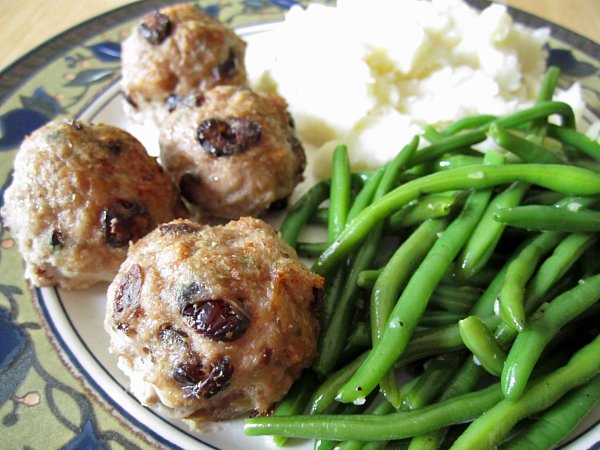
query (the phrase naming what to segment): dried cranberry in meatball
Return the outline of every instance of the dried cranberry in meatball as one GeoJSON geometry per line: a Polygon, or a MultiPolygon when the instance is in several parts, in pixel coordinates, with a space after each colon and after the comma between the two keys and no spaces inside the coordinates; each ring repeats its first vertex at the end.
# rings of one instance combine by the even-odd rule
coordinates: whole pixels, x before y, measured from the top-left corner
{"type": "Polygon", "coordinates": [[[247,85],[246,72],[244,62],[246,44],[232,30],[203,12],[192,4],[179,4],[150,12],[139,21],[131,31],[130,36],[122,43],[122,88],[126,102],[126,111],[135,119],[145,120],[143,116],[148,115],[158,123],[162,121],[177,98],[195,92],[201,92],[217,85],[247,85]]]}
{"type": "Polygon", "coordinates": [[[259,219],[243,218],[223,225],[210,226],[179,220],[160,225],[157,229],[131,246],[128,256],[108,290],[105,327],[111,338],[111,351],[119,357],[119,366],[130,378],[132,391],[143,404],[156,407],[172,417],[189,419],[193,425],[232,418],[248,412],[264,414],[280,400],[303,369],[309,366],[316,350],[318,327],[316,301],[324,281],[300,262],[292,248],[284,243],[273,228],[259,219]]]}
{"type": "Polygon", "coordinates": [[[161,162],[171,176],[186,200],[208,214],[218,218],[233,219],[243,216],[256,216],[266,211],[271,205],[283,203],[303,177],[305,162],[304,150],[295,135],[285,101],[279,96],[256,93],[247,88],[230,86],[218,86],[204,93],[201,100],[182,102],[166,120],[160,130],[161,162]]]}
{"type": "Polygon", "coordinates": [[[155,159],[150,157],[141,143],[128,133],[113,126],[75,121],[54,121],[37,130],[23,142],[16,156],[12,183],[5,193],[2,215],[5,225],[9,227],[17,242],[26,264],[26,277],[38,286],[59,286],[65,288],[82,288],[99,281],[111,281],[126,256],[128,244],[140,238],[161,223],[187,215],[176,189],[155,159]]]}

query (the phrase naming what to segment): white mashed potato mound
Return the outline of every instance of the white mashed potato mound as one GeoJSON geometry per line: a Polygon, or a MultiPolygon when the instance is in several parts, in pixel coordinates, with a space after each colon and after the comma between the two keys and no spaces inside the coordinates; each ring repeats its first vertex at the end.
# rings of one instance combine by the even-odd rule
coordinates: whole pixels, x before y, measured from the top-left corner
{"type": "MultiPolygon", "coordinates": [[[[274,89],[288,100],[300,137],[307,147],[310,166],[317,178],[327,177],[330,171],[332,151],[338,143],[347,143],[353,170],[372,169],[388,161],[426,125],[441,127],[461,117],[477,114],[502,115],[533,104],[546,67],[546,52],[544,47],[549,37],[549,29],[530,29],[514,22],[503,5],[494,4],[480,12],[460,0],[370,0],[338,0],[337,7],[311,4],[305,9],[294,7],[286,15],[283,24],[270,33],[253,37],[246,61],[252,84],[258,90],[274,89]]],[[[578,84],[564,95],[576,110],[583,104],[578,84]]]]}

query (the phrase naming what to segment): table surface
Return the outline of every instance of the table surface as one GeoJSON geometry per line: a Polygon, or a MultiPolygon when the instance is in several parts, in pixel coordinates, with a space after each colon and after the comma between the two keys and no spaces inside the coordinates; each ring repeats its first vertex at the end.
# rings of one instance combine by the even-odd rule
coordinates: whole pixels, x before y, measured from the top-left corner
{"type": "MultiPolygon", "coordinates": [[[[18,0],[0,0],[0,41],[1,45],[0,58],[1,69],[40,44],[59,33],[75,25],[104,12],[132,2],[131,0],[104,0],[100,1],[82,0],[18,0]]],[[[600,0],[503,0],[498,2],[511,5],[568,28],[595,41],[600,43],[600,0]]]]}

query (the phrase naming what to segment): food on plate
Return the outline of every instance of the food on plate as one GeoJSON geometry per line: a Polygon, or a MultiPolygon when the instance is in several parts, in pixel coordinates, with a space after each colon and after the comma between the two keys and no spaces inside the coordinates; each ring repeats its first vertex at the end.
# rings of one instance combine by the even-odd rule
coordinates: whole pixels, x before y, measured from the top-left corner
{"type": "Polygon", "coordinates": [[[213,217],[231,219],[249,215],[260,215],[270,208],[285,206],[288,197],[302,179],[305,166],[305,153],[302,145],[295,135],[294,125],[288,112],[285,100],[275,94],[258,94],[246,87],[232,86],[217,86],[200,95],[195,94],[181,101],[160,128],[160,160],[187,201],[213,217]]]}
{"type": "Polygon", "coordinates": [[[205,13],[199,8],[189,3],[166,7],[149,13],[131,30],[131,34],[122,42],[122,88],[125,99],[126,112],[135,120],[145,122],[148,118],[150,122],[160,123],[168,113],[174,101],[180,96],[203,91],[217,85],[246,85],[246,74],[244,59],[246,44],[235,32],[205,13]]]}
{"type": "Polygon", "coordinates": [[[250,436],[305,437],[352,447],[351,441],[369,441],[378,448],[398,439],[409,448],[551,448],[565,439],[600,400],[600,273],[597,218],[600,201],[600,143],[577,131],[577,117],[570,105],[553,99],[560,73],[554,66],[546,71],[534,105],[502,116],[480,115],[465,117],[443,128],[428,127],[404,146],[390,162],[361,178],[351,172],[346,146],[336,147],[331,179],[321,181],[299,199],[281,224],[282,237],[299,251],[310,246],[299,240],[308,222],[325,224],[326,243],[311,242],[312,248],[322,248],[311,269],[328,279],[323,301],[319,347],[311,370],[321,377],[321,384],[308,393],[293,389],[283,405],[301,405],[271,417],[247,418],[245,431],[250,436]],[[443,213],[430,207],[434,195],[451,197],[443,213]],[[488,138],[496,149],[479,152],[472,147],[488,138]],[[414,379],[408,381],[396,371],[409,365],[414,379]],[[420,204],[420,221],[406,220],[420,204]],[[347,301],[346,291],[363,289],[347,301]],[[529,419],[530,427],[517,427],[523,419],[529,419]],[[327,221],[318,218],[325,207],[327,221]]]}
{"type": "Polygon", "coordinates": [[[171,181],[154,158],[150,157],[140,142],[127,132],[110,125],[86,123],[80,120],[55,120],[38,129],[25,139],[16,155],[12,182],[5,193],[2,214],[4,223],[11,231],[25,261],[25,275],[35,286],[57,286],[70,289],[87,287],[99,281],[111,281],[126,256],[129,243],[138,239],[161,223],[187,216],[187,211],[171,181]]]}
{"type": "Polygon", "coordinates": [[[168,415],[189,420],[191,425],[232,418],[248,412],[266,415],[287,391],[302,369],[309,365],[315,353],[318,327],[317,311],[323,280],[298,260],[295,251],[283,242],[271,226],[256,218],[242,218],[224,225],[210,226],[179,220],[164,224],[131,246],[128,256],[108,290],[105,327],[111,338],[111,351],[119,356],[119,366],[130,378],[132,391],[143,404],[155,406],[168,415]]]}
{"type": "MultiPolygon", "coordinates": [[[[311,3],[307,8],[294,7],[286,14],[285,21],[271,32],[255,36],[247,50],[246,63],[251,84],[258,90],[276,91],[290,103],[290,110],[296,121],[299,136],[306,147],[311,169],[307,173],[322,178],[329,176],[333,149],[340,143],[348,145],[350,159],[354,170],[371,170],[392,159],[396,152],[426,125],[442,127],[464,116],[482,114],[502,115],[532,105],[545,69],[549,32],[547,28],[531,29],[514,22],[503,5],[493,4],[479,12],[461,0],[375,0],[368,3],[351,0],[339,0],[335,7],[311,3]]],[[[557,93],[556,98],[568,101],[577,113],[583,106],[580,84],[576,83],[566,93],[557,93]]]]}

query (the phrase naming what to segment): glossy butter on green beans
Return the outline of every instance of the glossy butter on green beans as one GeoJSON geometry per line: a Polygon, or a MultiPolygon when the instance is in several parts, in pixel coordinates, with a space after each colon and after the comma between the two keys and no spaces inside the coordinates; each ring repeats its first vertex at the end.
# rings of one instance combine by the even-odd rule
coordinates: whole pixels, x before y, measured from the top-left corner
{"type": "Polygon", "coordinates": [[[534,205],[530,205],[501,209],[495,212],[494,219],[498,222],[509,226],[521,228],[529,230],[552,230],[570,232],[600,232],[600,212],[584,208],[574,202],[572,208],[559,208],[552,206],[534,205]]]}
{"type": "Polygon", "coordinates": [[[600,375],[596,375],[590,382],[579,387],[569,393],[524,429],[520,430],[516,436],[501,446],[500,450],[549,450],[553,448],[569,435],[584,418],[600,401],[600,375]]]}
{"type": "Polygon", "coordinates": [[[377,386],[382,376],[391,369],[394,363],[403,353],[417,325],[421,318],[434,291],[484,212],[492,192],[486,189],[472,192],[461,213],[444,231],[434,244],[408,282],[390,315],[386,326],[368,358],[339,393],[337,399],[342,402],[354,402],[365,397],[377,386]]]}
{"type": "Polygon", "coordinates": [[[496,447],[508,434],[514,426],[522,419],[551,406],[569,391],[585,383],[600,372],[600,335],[590,343],[577,352],[566,365],[535,381],[524,391],[522,396],[517,400],[504,399],[495,405],[471,423],[467,429],[452,445],[451,450],[473,450],[478,449],[485,450],[496,447]]]}
{"type": "Polygon", "coordinates": [[[506,398],[513,400],[518,399],[524,391],[535,365],[546,346],[562,327],[592,306],[600,300],[600,273],[579,282],[575,287],[564,293],[537,311],[528,323],[523,332],[519,334],[509,352],[504,365],[501,378],[503,391],[506,398]]]}
{"type": "Polygon", "coordinates": [[[338,237],[313,264],[314,271],[324,276],[364,240],[376,224],[411,201],[423,194],[469,189],[482,189],[518,181],[540,186],[548,189],[567,194],[582,195],[600,195],[600,175],[589,170],[573,166],[544,164],[510,164],[498,166],[489,166],[484,164],[454,169],[421,177],[400,186],[367,207],[350,222],[338,237]]]}
{"type": "Polygon", "coordinates": [[[503,399],[499,385],[495,384],[481,390],[462,395],[408,412],[397,412],[385,416],[363,415],[338,416],[332,415],[284,417],[266,417],[247,419],[245,426],[245,433],[250,436],[266,435],[270,434],[322,439],[345,440],[387,440],[402,439],[433,431],[440,428],[477,418],[454,444],[452,449],[492,449],[510,430],[518,420],[553,404],[570,390],[584,383],[600,372],[600,336],[576,353],[566,365],[537,380],[527,390],[523,397],[517,402],[511,402],[503,399]]]}
{"type": "Polygon", "coordinates": [[[489,387],[453,398],[445,401],[407,412],[399,412],[381,416],[370,415],[350,416],[322,415],[318,416],[266,417],[247,419],[245,425],[245,433],[250,436],[269,435],[282,435],[293,437],[346,440],[388,440],[401,439],[425,433],[457,423],[461,423],[479,416],[503,399],[499,383],[489,387]]]}

